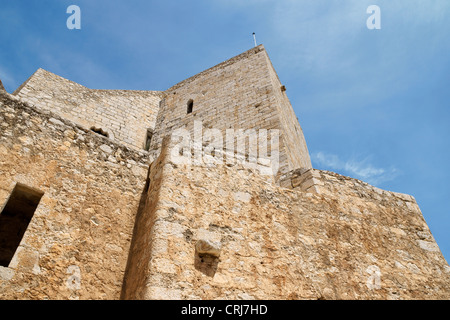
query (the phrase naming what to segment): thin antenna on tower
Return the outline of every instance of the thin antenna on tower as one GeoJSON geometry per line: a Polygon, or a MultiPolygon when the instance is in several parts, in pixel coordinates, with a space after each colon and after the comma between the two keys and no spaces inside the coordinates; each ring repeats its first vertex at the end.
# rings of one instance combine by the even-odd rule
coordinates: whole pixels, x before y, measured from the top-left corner
{"type": "Polygon", "coordinates": [[[256,48],[257,45],[255,32],[253,32],[254,44],[256,48]]]}

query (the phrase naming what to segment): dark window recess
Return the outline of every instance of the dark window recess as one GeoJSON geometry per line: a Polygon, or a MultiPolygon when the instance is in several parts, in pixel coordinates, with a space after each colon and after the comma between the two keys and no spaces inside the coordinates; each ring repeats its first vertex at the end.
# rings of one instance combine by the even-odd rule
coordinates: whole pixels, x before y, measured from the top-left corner
{"type": "Polygon", "coordinates": [[[109,137],[109,134],[107,132],[100,128],[92,127],[91,130],[92,131],[95,133],[96,133],[105,137],[109,137]]]}
{"type": "Polygon", "coordinates": [[[8,267],[20,243],[29,224],[40,201],[44,193],[30,188],[21,184],[17,184],[14,189],[0,215],[0,266],[8,267]]]}
{"type": "Polygon", "coordinates": [[[190,99],[187,104],[187,114],[189,114],[193,112],[193,109],[194,103],[192,99],[190,99]]]}
{"type": "Polygon", "coordinates": [[[149,129],[147,131],[146,137],[145,148],[144,146],[145,151],[149,151],[151,143],[151,140],[153,136],[153,130],[149,129]]]}

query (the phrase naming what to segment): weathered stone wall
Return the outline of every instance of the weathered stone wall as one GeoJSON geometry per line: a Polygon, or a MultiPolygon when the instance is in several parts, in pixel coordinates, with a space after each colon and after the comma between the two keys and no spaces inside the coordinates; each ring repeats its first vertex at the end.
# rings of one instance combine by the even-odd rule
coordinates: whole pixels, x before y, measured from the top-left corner
{"type": "Polygon", "coordinates": [[[283,145],[286,150],[283,153],[287,154],[288,167],[289,171],[300,168],[312,168],[311,162],[305,138],[303,132],[296,115],[291,105],[286,92],[287,89],[282,85],[268,56],[266,55],[267,64],[271,81],[272,83],[275,101],[273,103],[277,108],[277,112],[279,115],[280,127],[283,133],[282,137],[284,141],[283,145]]]}
{"type": "MultiPolygon", "coordinates": [[[[259,46],[182,82],[163,93],[154,92],[91,90],[40,69],[12,95],[0,92],[0,209],[4,206],[17,183],[42,191],[43,196],[20,245],[8,267],[0,267],[0,299],[446,299],[450,299],[450,268],[441,253],[413,197],[376,188],[361,181],[329,172],[312,169],[304,137],[288,99],[263,47],[259,46]],[[175,129],[187,127],[193,137],[205,129],[279,129],[281,133],[279,144],[281,175],[275,177],[237,162],[182,162],[170,136],[175,129]],[[150,153],[141,150],[148,127],[155,130],[150,153]],[[110,139],[95,134],[88,129],[93,126],[110,133],[110,139]],[[192,99],[194,103],[193,113],[187,115],[187,102],[192,99]],[[200,130],[195,127],[196,120],[202,121],[200,130]]],[[[203,158],[217,160],[202,144],[193,153],[199,150],[203,158]]],[[[244,153],[234,155],[245,159],[244,153]]],[[[266,160],[260,166],[271,165],[266,160]]]]}
{"type": "Polygon", "coordinates": [[[51,111],[88,129],[95,127],[108,133],[110,139],[136,149],[143,149],[145,144],[147,129],[154,129],[162,93],[157,91],[102,90],[93,90],[39,68],[26,82],[13,93],[22,100],[43,110],[51,111]]]}
{"type": "Polygon", "coordinates": [[[162,139],[178,128],[186,128],[194,139],[194,121],[202,121],[203,131],[211,128],[221,130],[225,149],[226,129],[234,129],[237,135],[239,129],[243,130],[252,129],[279,129],[281,136],[279,140],[279,150],[280,172],[285,172],[298,167],[311,168],[309,156],[303,134],[298,123],[291,129],[286,126],[296,122],[296,117],[288,121],[285,119],[293,115],[292,107],[286,97],[282,97],[281,86],[275,75],[264,47],[261,45],[246,52],[185,80],[164,92],[166,96],[161,103],[161,109],[158,115],[155,134],[152,140],[151,149],[157,153],[161,147],[162,139]],[[193,113],[187,114],[187,105],[189,100],[193,100],[193,113]]]}
{"type": "MultiPolygon", "coordinates": [[[[92,90],[47,71],[39,69],[13,93],[22,100],[41,109],[51,111],[88,129],[95,128],[108,133],[109,138],[130,147],[141,149],[145,147],[148,128],[154,131],[151,145],[152,153],[156,157],[161,147],[162,139],[178,128],[186,128],[194,137],[194,121],[201,121],[204,130],[213,128],[221,131],[226,148],[226,129],[233,129],[238,137],[238,130],[280,129],[279,145],[276,141],[272,148],[279,149],[280,175],[297,168],[311,168],[311,163],[303,133],[294,112],[277,76],[264,47],[261,45],[183,81],[164,92],[152,91],[92,90]],[[194,108],[192,113],[187,114],[187,102],[193,100],[194,108]]],[[[236,138],[236,144],[249,137],[244,135],[236,138]]],[[[272,139],[269,131],[268,140],[272,139]]]]}
{"type": "MultiPolygon", "coordinates": [[[[154,239],[152,230],[155,226],[154,214],[167,196],[163,192],[161,195],[161,185],[167,177],[164,173],[164,162],[160,160],[166,155],[164,151],[160,156],[158,161],[154,161],[151,166],[148,177],[147,184],[141,199],[141,204],[136,219],[132,242],[129,253],[127,269],[125,274],[121,298],[124,299],[147,299],[149,298],[145,290],[149,275],[148,271],[152,253],[154,253],[154,248],[158,246],[158,239],[154,239]]],[[[171,238],[172,234],[160,235],[166,239],[171,238]]]]}
{"type": "Polygon", "coordinates": [[[118,299],[120,295],[135,218],[147,174],[148,154],[136,152],[80,127],[51,113],[44,113],[12,99],[18,98],[0,93],[0,208],[3,208],[17,182],[45,192],[9,267],[0,267],[0,299],[118,299]]]}
{"type": "Polygon", "coordinates": [[[380,190],[354,179],[327,172],[317,171],[313,174],[321,180],[323,192],[317,194],[275,186],[272,178],[238,166],[221,165],[208,167],[174,164],[169,155],[171,151],[164,151],[152,165],[147,205],[143,211],[134,245],[134,263],[130,264],[131,269],[140,270],[139,281],[129,282],[126,299],[152,299],[450,299],[450,268],[438,248],[414,199],[410,196],[380,190]],[[200,257],[195,246],[200,239],[221,245],[221,253],[218,259],[211,256],[200,257]],[[144,249],[143,244],[152,244],[144,249]]]}

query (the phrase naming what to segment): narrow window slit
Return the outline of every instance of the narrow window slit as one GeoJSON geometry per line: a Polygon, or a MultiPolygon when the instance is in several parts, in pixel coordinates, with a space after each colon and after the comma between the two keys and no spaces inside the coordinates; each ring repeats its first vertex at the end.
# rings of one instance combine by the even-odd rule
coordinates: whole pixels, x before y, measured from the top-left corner
{"type": "Polygon", "coordinates": [[[151,142],[153,135],[153,131],[152,129],[148,129],[147,131],[145,144],[144,149],[145,151],[149,151],[150,150],[151,142]]]}
{"type": "Polygon", "coordinates": [[[187,104],[187,114],[189,114],[193,112],[193,107],[194,103],[192,99],[190,99],[187,104]]]}
{"type": "Polygon", "coordinates": [[[29,224],[40,201],[44,193],[21,184],[16,184],[9,198],[0,215],[0,266],[8,267],[22,239],[29,224]]]}

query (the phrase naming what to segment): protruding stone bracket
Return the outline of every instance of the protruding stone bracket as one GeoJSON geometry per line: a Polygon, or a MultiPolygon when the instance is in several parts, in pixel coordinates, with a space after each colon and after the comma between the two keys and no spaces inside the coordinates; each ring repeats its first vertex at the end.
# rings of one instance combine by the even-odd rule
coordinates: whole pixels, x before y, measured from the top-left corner
{"type": "Polygon", "coordinates": [[[221,249],[221,244],[217,242],[214,242],[210,240],[198,240],[196,243],[196,253],[200,255],[209,255],[213,257],[218,258],[220,257],[221,249]]]}
{"type": "Polygon", "coordinates": [[[217,269],[221,252],[221,243],[209,240],[205,240],[201,239],[196,242],[195,249],[195,258],[194,265],[196,269],[208,276],[213,277],[217,269]]]}
{"type": "Polygon", "coordinates": [[[323,184],[319,171],[314,169],[308,169],[300,168],[289,172],[280,178],[279,182],[280,186],[295,189],[299,189],[306,192],[318,194],[320,193],[319,188],[321,186],[323,186],[323,184]]]}

